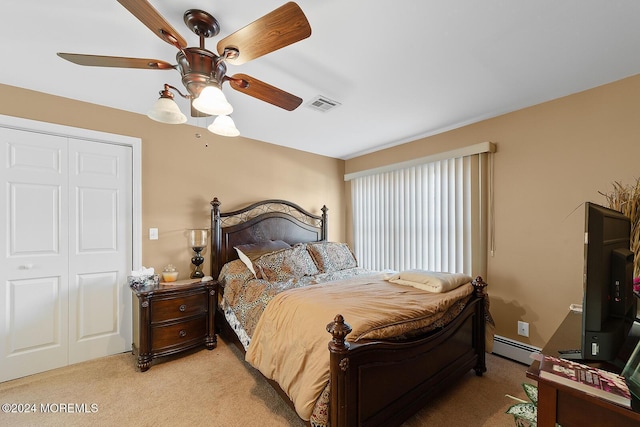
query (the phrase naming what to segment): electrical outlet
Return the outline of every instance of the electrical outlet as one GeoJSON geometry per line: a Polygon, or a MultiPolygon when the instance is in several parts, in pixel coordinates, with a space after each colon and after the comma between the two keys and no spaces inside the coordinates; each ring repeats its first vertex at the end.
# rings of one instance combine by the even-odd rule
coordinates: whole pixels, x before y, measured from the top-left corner
{"type": "Polygon", "coordinates": [[[525,337],[529,337],[529,323],[521,321],[518,321],[518,335],[520,335],[525,337]]]}
{"type": "Polygon", "coordinates": [[[149,240],[158,240],[158,228],[150,228],[149,231],[149,240]]]}

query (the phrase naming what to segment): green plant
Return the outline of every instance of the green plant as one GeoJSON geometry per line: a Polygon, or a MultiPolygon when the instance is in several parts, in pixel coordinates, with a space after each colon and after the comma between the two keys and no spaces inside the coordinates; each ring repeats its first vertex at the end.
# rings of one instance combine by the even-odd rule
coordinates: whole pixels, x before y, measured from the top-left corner
{"type": "Polygon", "coordinates": [[[534,384],[524,383],[522,385],[525,392],[530,401],[530,402],[508,395],[507,396],[519,402],[511,406],[507,409],[506,413],[514,416],[516,427],[533,427],[537,426],[537,414],[538,388],[534,384]]]}

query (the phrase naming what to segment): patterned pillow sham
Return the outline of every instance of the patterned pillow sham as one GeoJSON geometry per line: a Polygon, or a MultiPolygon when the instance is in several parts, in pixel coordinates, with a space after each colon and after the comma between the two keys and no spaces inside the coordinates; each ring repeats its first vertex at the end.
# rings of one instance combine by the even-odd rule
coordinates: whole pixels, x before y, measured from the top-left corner
{"type": "Polygon", "coordinates": [[[259,278],[254,266],[254,262],[263,255],[282,249],[288,248],[292,247],[289,244],[281,240],[269,240],[267,241],[259,242],[251,244],[239,245],[235,247],[235,249],[239,257],[251,272],[255,278],[259,278]]]}
{"type": "Polygon", "coordinates": [[[297,244],[290,248],[280,250],[264,255],[257,259],[254,263],[261,278],[270,282],[284,282],[293,278],[297,278],[305,276],[311,276],[318,274],[318,270],[309,253],[308,253],[304,244],[297,244]]]}
{"type": "Polygon", "coordinates": [[[223,290],[222,297],[228,301],[232,305],[237,304],[237,300],[244,291],[243,289],[249,280],[254,279],[253,274],[249,271],[244,263],[240,260],[234,260],[222,266],[218,279],[220,286],[223,290]]]}
{"type": "Polygon", "coordinates": [[[355,267],[358,265],[354,255],[346,243],[332,242],[307,243],[307,249],[316,265],[318,269],[321,273],[329,273],[355,267]]]}

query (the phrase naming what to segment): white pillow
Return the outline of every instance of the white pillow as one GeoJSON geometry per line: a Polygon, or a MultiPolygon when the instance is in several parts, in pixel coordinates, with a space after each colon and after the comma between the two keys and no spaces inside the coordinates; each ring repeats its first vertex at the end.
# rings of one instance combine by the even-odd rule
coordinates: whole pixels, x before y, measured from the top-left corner
{"type": "Polygon", "coordinates": [[[236,250],[240,260],[244,263],[251,272],[252,273],[255,278],[256,274],[252,260],[243,252],[239,249],[236,246],[236,250]]]}
{"type": "Polygon", "coordinates": [[[437,272],[422,270],[406,270],[390,277],[388,281],[392,283],[411,286],[427,291],[437,293],[447,292],[472,281],[470,276],[460,273],[437,272]]]}

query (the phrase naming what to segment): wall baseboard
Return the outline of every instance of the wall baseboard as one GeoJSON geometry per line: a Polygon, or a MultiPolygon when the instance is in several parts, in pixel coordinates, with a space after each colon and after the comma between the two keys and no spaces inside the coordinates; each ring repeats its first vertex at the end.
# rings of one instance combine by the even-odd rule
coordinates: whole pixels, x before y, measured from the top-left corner
{"type": "Polygon", "coordinates": [[[517,361],[526,365],[530,365],[534,360],[530,357],[532,353],[536,353],[541,351],[542,349],[497,335],[495,335],[494,338],[493,353],[498,355],[504,357],[517,361]]]}

